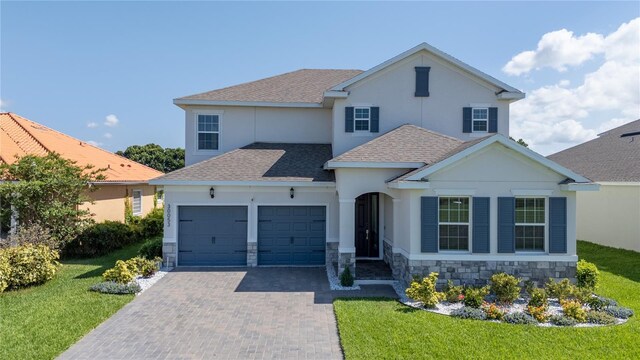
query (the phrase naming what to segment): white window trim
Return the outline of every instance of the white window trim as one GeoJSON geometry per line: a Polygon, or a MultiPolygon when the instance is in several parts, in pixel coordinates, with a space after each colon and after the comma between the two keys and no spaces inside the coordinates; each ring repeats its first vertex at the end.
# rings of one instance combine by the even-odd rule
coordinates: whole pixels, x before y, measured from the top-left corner
{"type": "MultiPolygon", "coordinates": [[[[543,235],[544,235],[543,248],[542,250],[517,250],[515,243],[516,238],[514,233],[514,249],[516,254],[546,254],[548,247],[548,233],[549,225],[548,227],[549,217],[549,203],[548,196],[542,196],[530,195],[528,196],[517,196],[514,198],[527,199],[545,199],[545,205],[544,224],[536,223],[519,223],[515,222],[515,213],[514,216],[514,228],[517,226],[544,226],[543,235]]],[[[514,205],[514,212],[516,211],[514,205]]]]}
{"type": "Polygon", "coordinates": [[[450,253],[465,254],[471,253],[472,245],[472,203],[473,199],[472,196],[464,195],[459,195],[448,195],[438,196],[438,207],[437,211],[438,217],[438,235],[437,239],[438,243],[438,252],[446,253],[450,253]],[[459,222],[440,222],[440,198],[469,198],[469,217],[467,223],[459,222]],[[440,249],[440,225],[468,225],[468,250],[454,250],[440,249]]]}
{"type": "Polygon", "coordinates": [[[370,133],[371,131],[371,107],[369,106],[354,106],[353,111],[354,111],[353,115],[354,121],[354,133],[370,133]],[[357,119],[356,116],[356,110],[359,109],[367,109],[368,111],[368,115],[369,115],[367,119],[357,119]],[[363,121],[366,120],[367,122],[367,130],[357,130],[356,126],[356,122],[359,121],[363,121]]]}
{"type": "Polygon", "coordinates": [[[472,133],[477,133],[484,134],[488,133],[489,125],[489,107],[472,107],[471,112],[472,112],[471,123],[471,127],[472,133]],[[486,119],[476,119],[474,116],[474,110],[486,110],[487,115],[486,119]],[[474,125],[476,121],[484,121],[486,124],[486,130],[484,131],[478,131],[474,129],[474,125]]]}
{"type": "Polygon", "coordinates": [[[220,110],[221,111],[198,111],[194,112],[194,129],[195,133],[194,142],[194,153],[199,154],[212,154],[219,153],[222,146],[222,130],[223,116],[224,111],[220,110]],[[218,131],[202,131],[205,133],[218,133],[218,149],[199,149],[199,138],[198,134],[200,133],[198,123],[198,119],[200,115],[213,115],[218,116],[218,131]]]}
{"type": "Polygon", "coordinates": [[[141,216],[143,213],[143,191],[140,189],[133,189],[132,192],[132,200],[131,205],[132,215],[137,216],[141,216]],[[135,212],[134,207],[135,209],[135,196],[136,192],[140,194],[140,210],[139,212],[135,212]]]}

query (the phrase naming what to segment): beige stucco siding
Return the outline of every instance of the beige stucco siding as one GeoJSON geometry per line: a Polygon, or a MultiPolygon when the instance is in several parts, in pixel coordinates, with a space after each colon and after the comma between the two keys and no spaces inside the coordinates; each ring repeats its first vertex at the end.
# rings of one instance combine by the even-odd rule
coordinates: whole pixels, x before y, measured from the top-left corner
{"type": "Polygon", "coordinates": [[[640,252],[640,184],[618,185],[609,185],[601,184],[600,192],[582,192],[578,194],[577,201],[578,206],[577,215],[577,235],[578,239],[618,248],[623,248],[640,252]]]}
{"type": "Polygon", "coordinates": [[[216,106],[199,106],[197,107],[187,107],[185,113],[185,157],[186,165],[190,165],[255,142],[311,143],[331,143],[331,109],[297,108],[283,108],[216,106]],[[198,151],[196,139],[196,114],[219,114],[220,124],[219,149],[215,151],[198,151]]]}
{"type": "Polygon", "coordinates": [[[98,222],[107,220],[124,222],[125,218],[125,197],[128,196],[132,204],[132,194],[133,190],[142,190],[142,216],[146,215],[153,209],[154,203],[155,186],[141,184],[139,185],[99,185],[97,190],[88,194],[94,203],[86,203],[81,206],[87,209],[93,214],[93,219],[98,222]]]}
{"type": "Polygon", "coordinates": [[[334,145],[333,150],[336,156],[379,135],[368,133],[345,133],[344,118],[345,106],[380,106],[380,135],[403,124],[411,124],[464,140],[473,139],[473,135],[462,132],[462,108],[472,106],[498,107],[498,133],[509,135],[509,105],[507,101],[498,101],[496,95],[498,88],[463,72],[439,60],[424,50],[348,87],[349,94],[348,98],[335,101],[333,112],[334,121],[333,130],[334,145]],[[429,84],[430,97],[415,97],[415,66],[431,66],[429,84]]]}

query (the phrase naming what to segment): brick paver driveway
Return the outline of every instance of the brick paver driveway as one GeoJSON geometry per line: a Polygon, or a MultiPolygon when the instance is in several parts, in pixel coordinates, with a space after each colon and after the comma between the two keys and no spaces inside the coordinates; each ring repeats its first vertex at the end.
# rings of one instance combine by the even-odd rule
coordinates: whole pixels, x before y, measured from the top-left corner
{"type": "Polygon", "coordinates": [[[333,296],[395,296],[390,286],[370,286],[356,292],[330,292],[324,268],[275,268],[229,269],[183,268],[170,273],[74,345],[59,358],[66,359],[236,359],[257,358],[280,359],[300,358],[317,359],[338,359],[342,357],[332,303],[333,296]]]}

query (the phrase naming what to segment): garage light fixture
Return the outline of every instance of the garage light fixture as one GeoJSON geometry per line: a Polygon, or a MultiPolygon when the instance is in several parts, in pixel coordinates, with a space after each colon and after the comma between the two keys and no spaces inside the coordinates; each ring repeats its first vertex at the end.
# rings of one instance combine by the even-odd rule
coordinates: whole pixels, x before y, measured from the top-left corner
{"type": "Polygon", "coordinates": [[[294,189],[292,186],[290,189],[290,198],[293,199],[294,197],[294,189]]]}
{"type": "Polygon", "coordinates": [[[212,200],[215,196],[214,190],[215,191],[213,187],[211,187],[209,191],[209,193],[212,200]]]}

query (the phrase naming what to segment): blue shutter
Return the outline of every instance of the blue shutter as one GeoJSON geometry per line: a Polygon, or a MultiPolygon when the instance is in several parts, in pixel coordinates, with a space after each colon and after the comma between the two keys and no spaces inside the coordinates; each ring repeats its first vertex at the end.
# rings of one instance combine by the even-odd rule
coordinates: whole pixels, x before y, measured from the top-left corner
{"type": "Polygon", "coordinates": [[[487,110],[489,111],[488,116],[488,121],[489,119],[488,126],[488,132],[492,133],[496,133],[497,132],[498,124],[498,108],[496,107],[491,107],[487,110]]]}
{"type": "Polygon", "coordinates": [[[463,133],[471,133],[472,131],[472,108],[470,107],[464,107],[463,110],[463,133]]]}
{"type": "Polygon", "coordinates": [[[349,133],[350,132],[354,132],[354,108],[352,107],[345,107],[345,132],[349,133]]]}
{"type": "Polygon", "coordinates": [[[376,133],[379,132],[379,107],[371,107],[370,110],[370,132],[376,133]]]}
{"type": "Polygon", "coordinates": [[[473,197],[472,200],[473,204],[472,209],[473,213],[472,224],[472,253],[490,253],[490,197],[473,197]]]}
{"type": "Polygon", "coordinates": [[[515,197],[498,197],[498,253],[515,253],[515,197]]]}
{"type": "Polygon", "coordinates": [[[567,253],[567,202],[565,197],[551,197],[549,200],[549,253],[567,253]]]}
{"type": "Polygon", "coordinates": [[[433,253],[438,252],[438,197],[421,197],[421,252],[431,252],[433,253]]]}
{"type": "Polygon", "coordinates": [[[429,77],[430,67],[415,67],[416,75],[416,80],[415,97],[429,97],[429,77]]]}

